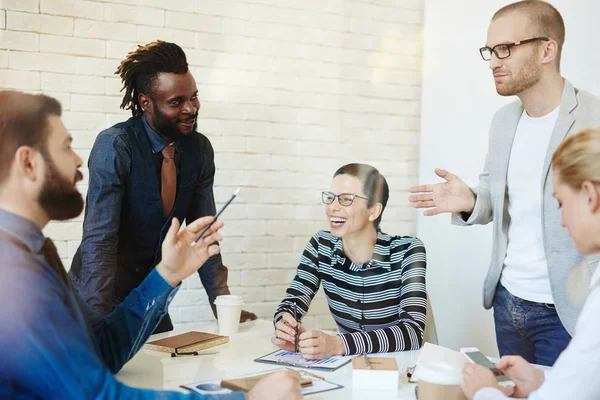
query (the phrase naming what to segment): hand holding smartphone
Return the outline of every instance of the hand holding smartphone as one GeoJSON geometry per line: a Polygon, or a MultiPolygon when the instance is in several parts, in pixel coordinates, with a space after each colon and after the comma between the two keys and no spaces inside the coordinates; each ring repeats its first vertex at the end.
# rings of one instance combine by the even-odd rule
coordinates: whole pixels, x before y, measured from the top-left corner
{"type": "Polygon", "coordinates": [[[515,383],[511,380],[490,361],[478,348],[474,347],[466,347],[459,350],[470,361],[487,368],[490,369],[496,378],[497,383],[501,386],[507,386],[514,387],[515,383]]]}

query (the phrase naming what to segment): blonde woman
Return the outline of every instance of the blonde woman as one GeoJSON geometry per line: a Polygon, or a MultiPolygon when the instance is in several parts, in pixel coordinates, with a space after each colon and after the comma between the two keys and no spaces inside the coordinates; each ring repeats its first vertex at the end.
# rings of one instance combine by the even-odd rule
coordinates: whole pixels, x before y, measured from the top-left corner
{"type": "MultiPolygon", "coordinates": [[[[600,268],[597,268],[591,280],[591,290],[577,322],[574,336],[567,348],[559,357],[553,369],[546,373],[535,368],[521,357],[515,356],[502,357],[497,367],[516,383],[513,393],[503,393],[489,370],[471,363],[465,367],[463,388],[468,398],[476,400],[493,400],[506,399],[508,394],[518,398],[527,398],[533,400],[569,399],[586,400],[600,400],[600,381],[598,374],[600,367],[600,268]]],[[[567,228],[580,253],[588,255],[600,253],[600,129],[589,129],[570,137],[563,142],[555,153],[552,160],[554,196],[558,202],[557,206],[561,208],[561,225],[567,228]]]]}

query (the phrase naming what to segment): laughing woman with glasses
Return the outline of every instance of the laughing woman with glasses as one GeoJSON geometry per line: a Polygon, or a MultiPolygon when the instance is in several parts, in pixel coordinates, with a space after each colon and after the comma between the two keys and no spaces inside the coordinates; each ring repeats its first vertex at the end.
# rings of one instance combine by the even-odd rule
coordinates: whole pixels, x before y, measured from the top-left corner
{"type": "Polygon", "coordinates": [[[384,233],[378,228],[390,193],[386,179],[374,167],[364,164],[349,164],[338,169],[334,175],[330,190],[323,192],[322,197],[330,231],[318,231],[308,242],[300,260],[296,275],[274,317],[276,333],[271,341],[283,350],[298,351],[305,359],[321,359],[337,355],[403,351],[419,349],[423,340],[427,304],[425,280],[426,260],[424,245],[418,238],[406,236],[392,236],[384,233]],[[300,322],[307,313],[311,302],[322,284],[331,313],[341,333],[330,335],[318,330],[306,330],[300,322]]]}

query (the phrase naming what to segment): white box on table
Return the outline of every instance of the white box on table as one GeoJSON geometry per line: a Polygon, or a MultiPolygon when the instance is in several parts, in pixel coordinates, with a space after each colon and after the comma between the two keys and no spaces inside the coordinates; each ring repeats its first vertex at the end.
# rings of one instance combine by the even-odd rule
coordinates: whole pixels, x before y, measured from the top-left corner
{"type": "Polygon", "coordinates": [[[398,378],[399,374],[397,362],[394,358],[373,357],[369,357],[370,369],[367,365],[364,357],[353,357],[352,363],[353,369],[353,375],[352,380],[353,384],[353,388],[362,389],[393,390],[398,390],[398,378]]]}

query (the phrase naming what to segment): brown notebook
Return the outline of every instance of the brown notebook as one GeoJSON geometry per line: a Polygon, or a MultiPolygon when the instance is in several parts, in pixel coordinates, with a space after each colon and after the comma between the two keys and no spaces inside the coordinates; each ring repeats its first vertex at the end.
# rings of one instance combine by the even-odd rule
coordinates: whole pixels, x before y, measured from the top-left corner
{"type": "MultiPolygon", "coordinates": [[[[251,377],[234,379],[224,380],[221,381],[221,387],[229,389],[235,391],[242,391],[247,392],[251,390],[260,380],[273,373],[268,373],[266,374],[256,375],[251,377]]],[[[312,386],[312,380],[309,378],[302,378],[300,382],[302,388],[312,386]]]]}
{"type": "Polygon", "coordinates": [[[191,331],[186,333],[173,336],[147,343],[144,346],[145,349],[173,353],[183,353],[199,351],[222,344],[229,342],[229,337],[202,332],[191,331]]]}

